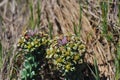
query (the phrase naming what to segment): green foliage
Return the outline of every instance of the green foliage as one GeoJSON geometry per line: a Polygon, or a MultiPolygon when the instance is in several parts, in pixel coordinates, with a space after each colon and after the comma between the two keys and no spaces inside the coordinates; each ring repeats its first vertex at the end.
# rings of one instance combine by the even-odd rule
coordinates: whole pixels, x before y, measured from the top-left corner
{"type": "Polygon", "coordinates": [[[82,9],[80,3],[79,1],[79,22],[77,26],[74,22],[73,24],[74,26],[74,33],[75,35],[80,37],[80,33],[82,24],[81,25],[82,15],[82,9]]]}
{"type": "Polygon", "coordinates": [[[71,75],[69,77],[72,75],[75,75],[70,73],[74,72],[76,69],[76,65],[82,64],[83,63],[82,56],[82,55],[85,51],[85,46],[79,38],[73,35],[74,36],[64,36],[60,38],[57,37],[51,41],[50,46],[47,50],[47,53],[46,58],[48,58],[49,62],[53,63],[56,67],[56,69],[60,71],[61,72],[63,76],[67,76],[68,77],[67,75],[71,75]]]}
{"type": "Polygon", "coordinates": [[[48,35],[43,33],[37,33],[33,31],[27,31],[20,39],[18,43],[18,48],[20,52],[23,52],[24,58],[25,59],[23,65],[23,69],[21,71],[21,79],[23,80],[40,79],[39,71],[41,67],[42,63],[41,65],[41,61],[43,61],[45,55],[45,51],[47,46],[48,40],[48,35]]]}
{"type": "Polygon", "coordinates": [[[95,76],[96,74],[95,78],[96,80],[100,80],[100,78],[98,68],[97,61],[95,57],[94,61],[95,71],[95,76]]]}
{"type": "Polygon", "coordinates": [[[39,69],[38,69],[38,65],[39,63],[37,61],[35,61],[35,56],[31,54],[27,54],[25,55],[25,60],[23,64],[24,68],[22,69],[22,71],[21,71],[21,80],[30,80],[30,79],[35,79],[38,75],[37,75],[37,72],[39,69]],[[38,70],[37,69],[38,69],[38,70]]]}
{"type": "Polygon", "coordinates": [[[108,3],[106,2],[101,2],[101,6],[102,14],[102,33],[105,38],[110,42],[111,41],[113,41],[113,34],[108,31],[108,22],[107,18],[108,14],[108,3]]]}
{"type": "Polygon", "coordinates": [[[30,12],[29,25],[30,27],[31,25],[31,29],[35,29],[35,27],[39,27],[40,23],[41,15],[41,0],[38,0],[37,5],[37,12],[35,12],[36,10],[34,8],[35,5],[33,4],[34,0],[30,0],[29,4],[30,12]],[[35,17],[36,15],[37,17],[38,18],[35,17]]]}
{"type": "Polygon", "coordinates": [[[49,30],[49,35],[51,40],[53,38],[52,34],[53,35],[52,31],[53,33],[53,27],[51,22],[49,21],[48,20],[49,26],[48,24],[49,30]]]}
{"type": "Polygon", "coordinates": [[[120,27],[120,3],[118,6],[119,12],[118,13],[119,25],[120,27]]]}
{"type": "Polygon", "coordinates": [[[103,34],[107,34],[108,30],[107,23],[107,16],[108,10],[108,6],[107,2],[103,2],[101,3],[102,13],[102,20],[103,18],[102,24],[102,28],[103,34]]]}
{"type": "MultiPolygon", "coordinates": [[[[62,76],[66,79],[72,79],[71,75],[74,75],[77,71],[79,69],[76,69],[81,67],[77,65],[79,65],[83,63],[83,57],[82,59],[83,53],[84,53],[86,48],[85,47],[84,43],[78,37],[74,35],[70,36],[64,36],[57,38],[59,37],[53,38],[55,39],[50,39],[47,34],[41,33],[36,33],[33,31],[26,31],[25,33],[20,39],[18,43],[18,50],[23,53],[24,57],[23,67],[21,71],[21,79],[23,80],[40,79],[45,76],[40,74],[40,70],[44,69],[42,64],[48,65],[49,67],[53,67],[48,64],[49,63],[50,63],[54,66],[53,68],[62,74],[62,76]],[[44,62],[45,58],[47,61],[48,62],[44,62]]],[[[75,75],[73,79],[78,79],[78,75],[75,75]]],[[[49,69],[53,70],[50,68],[49,68],[49,69]]]]}
{"type": "Polygon", "coordinates": [[[80,8],[79,14],[80,12],[79,17],[79,23],[78,27],[79,29],[78,34],[80,37],[80,32],[82,25],[81,20],[82,22],[82,8],[79,0],[79,8],[80,6],[79,10],[80,8]]]}
{"type": "Polygon", "coordinates": [[[99,72],[97,63],[97,59],[95,57],[94,59],[94,65],[95,71],[92,69],[91,68],[89,65],[87,65],[95,79],[96,80],[100,80],[99,72]]]}
{"type": "Polygon", "coordinates": [[[115,62],[116,69],[115,80],[119,80],[120,78],[120,41],[117,46],[117,49],[115,62]]]}
{"type": "Polygon", "coordinates": [[[74,25],[74,33],[77,37],[78,36],[77,27],[75,23],[73,23],[74,25]]]}
{"type": "Polygon", "coordinates": [[[41,16],[41,5],[40,7],[41,3],[41,0],[38,0],[37,9],[37,17],[38,15],[37,24],[38,28],[39,27],[41,16]]]}
{"type": "Polygon", "coordinates": [[[0,69],[2,65],[2,45],[0,41],[0,69]]]}
{"type": "Polygon", "coordinates": [[[30,0],[30,5],[29,3],[31,15],[30,18],[30,25],[33,30],[35,28],[35,24],[34,15],[34,11],[32,10],[34,10],[33,6],[33,2],[32,1],[34,0],[30,0]]]}

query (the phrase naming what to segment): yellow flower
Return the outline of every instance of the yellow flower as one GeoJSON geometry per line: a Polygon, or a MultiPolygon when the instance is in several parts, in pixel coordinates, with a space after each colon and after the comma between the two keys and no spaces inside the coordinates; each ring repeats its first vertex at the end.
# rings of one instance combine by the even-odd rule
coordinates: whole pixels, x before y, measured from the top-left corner
{"type": "Polygon", "coordinates": [[[71,48],[69,47],[66,48],[68,49],[66,50],[71,51],[71,48]]]}
{"type": "Polygon", "coordinates": [[[36,39],[35,41],[34,39],[34,44],[38,44],[39,41],[36,39]]]}
{"type": "Polygon", "coordinates": [[[76,43],[73,48],[75,50],[77,50],[78,47],[76,43]]]}
{"type": "Polygon", "coordinates": [[[69,47],[73,47],[74,45],[75,44],[71,43],[70,42],[69,47]]]}
{"type": "Polygon", "coordinates": [[[59,58],[55,61],[58,63],[62,62],[63,61],[62,58],[59,58]]]}
{"type": "Polygon", "coordinates": [[[71,65],[69,64],[68,63],[65,67],[68,72],[71,68],[71,65]]]}
{"type": "Polygon", "coordinates": [[[27,47],[29,49],[33,46],[29,43],[27,47]]]}
{"type": "Polygon", "coordinates": [[[69,56],[70,54],[70,52],[68,50],[66,53],[65,51],[65,56],[69,56]]]}
{"type": "Polygon", "coordinates": [[[51,49],[47,49],[47,53],[46,58],[52,58],[53,57],[53,53],[49,50],[51,49]]]}
{"type": "Polygon", "coordinates": [[[79,51],[80,50],[84,51],[85,49],[85,45],[81,44],[79,47],[79,51]]]}
{"type": "Polygon", "coordinates": [[[60,50],[58,49],[55,51],[60,52],[60,50]]]}
{"type": "Polygon", "coordinates": [[[24,43],[24,38],[21,38],[19,41],[20,44],[24,43]]]}
{"type": "Polygon", "coordinates": [[[49,52],[53,52],[53,50],[54,50],[51,46],[49,50],[51,51],[49,52]]]}
{"type": "Polygon", "coordinates": [[[75,62],[76,61],[81,57],[79,55],[75,55],[74,58],[75,62]]]}
{"type": "Polygon", "coordinates": [[[50,54],[50,50],[48,48],[47,50],[47,55],[49,55],[50,54]]]}

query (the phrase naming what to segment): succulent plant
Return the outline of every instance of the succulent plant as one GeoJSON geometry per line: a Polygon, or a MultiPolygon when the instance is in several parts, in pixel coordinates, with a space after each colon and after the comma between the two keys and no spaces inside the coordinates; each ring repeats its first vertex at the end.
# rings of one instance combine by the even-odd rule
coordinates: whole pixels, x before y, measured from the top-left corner
{"type": "Polygon", "coordinates": [[[42,45],[46,44],[48,41],[48,35],[44,33],[40,32],[41,33],[36,33],[32,31],[30,32],[31,31],[28,32],[26,31],[23,36],[22,35],[19,41],[17,47],[18,45],[19,50],[21,50],[27,53],[30,52],[34,51],[34,50],[42,45]]]}
{"type": "Polygon", "coordinates": [[[54,62],[53,63],[57,68],[58,71],[59,69],[60,73],[61,71],[64,77],[67,73],[74,71],[76,69],[75,65],[80,64],[82,63],[82,59],[81,57],[82,55],[85,51],[85,46],[84,44],[77,36],[73,35],[71,36],[64,36],[61,38],[57,37],[51,41],[51,43],[48,49],[47,48],[47,53],[46,58],[48,58],[50,62],[54,62]]]}
{"type": "Polygon", "coordinates": [[[21,71],[21,80],[26,80],[35,79],[37,76],[36,72],[38,71],[36,69],[38,68],[38,64],[39,64],[35,59],[35,58],[32,54],[30,55],[31,54],[26,54],[26,56],[25,60],[23,64],[24,67],[21,71]]]}
{"type": "Polygon", "coordinates": [[[22,51],[24,56],[23,69],[22,68],[20,75],[21,73],[21,79],[24,80],[33,80],[40,79],[39,71],[41,67],[42,63],[41,63],[45,57],[46,50],[48,42],[49,42],[48,35],[44,33],[40,32],[42,33],[37,33],[36,31],[36,33],[32,31],[30,32],[31,31],[26,31],[25,33],[20,39],[18,43],[18,47],[19,51],[22,51]]]}
{"type": "Polygon", "coordinates": [[[43,67],[48,66],[50,67],[48,67],[52,72],[51,66],[52,68],[53,64],[55,69],[52,70],[57,70],[61,75],[62,73],[62,77],[64,77],[70,74],[72,73],[70,72],[75,72],[76,68],[76,65],[82,64],[83,62],[82,55],[85,51],[85,44],[80,39],[80,38],[74,35],[69,36],[55,37],[55,38],[51,40],[48,36],[47,34],[40,32],[42,33],[38,33],[27,31],[20,39],[18,43],[18,47],[19,51],[22,51],[24,56],[23,69],[21,71],[21,78],[22,80],[41,79],[41,75],[42,77],[44,76],[40,73],[41,71],[39,70],[46,69],[43,67]],[[46,61],[48,62],[45,62],[46,61]],[[52,63],[52,66],[51,65],[52,63]]]}

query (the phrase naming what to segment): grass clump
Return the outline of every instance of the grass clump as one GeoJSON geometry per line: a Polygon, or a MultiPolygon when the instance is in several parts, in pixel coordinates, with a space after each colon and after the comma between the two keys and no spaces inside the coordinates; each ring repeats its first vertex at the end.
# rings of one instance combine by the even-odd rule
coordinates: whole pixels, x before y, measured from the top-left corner
{"type": "Polygon", "coordinates": [[[115,80],[119,80],[120,78],[120,41],[117,45],[116,57],[115,61],[116,71],[115,76],[115,80]]]}
{"type": "Polygon", "coordinates": [[[2,66],[2,45],[0,41],[0,70],[2,66]]]}

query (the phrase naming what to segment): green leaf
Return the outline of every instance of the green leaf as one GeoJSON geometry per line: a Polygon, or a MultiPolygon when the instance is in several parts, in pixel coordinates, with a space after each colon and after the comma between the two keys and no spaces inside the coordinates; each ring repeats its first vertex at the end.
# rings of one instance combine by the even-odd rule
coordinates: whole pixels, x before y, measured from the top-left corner
{"type": "Polygon", "coordinates": [[[23,69],[21,72],[21,78],[23,79],[24,78],[26,80],[27,73],[26,69],[23,69]]]}
{"type": "Polygon", "coordinates": [[[96,80],[100,80],[98,69],[97,61],[95,57],[94,61],[95,71],[96,76],[96,80]]]}
{"type": "Polygon", "coordinates": [[[25,62],[24,65],[24,66],[27,70],[31,70],[31,64],[29,62],[25,62]]]}
{"type": "Polygon", "coordinates": [[[35,71],[32,71],[31,73],[31,77],[35,75],[35,71]]]}

